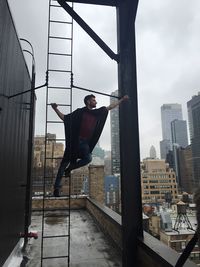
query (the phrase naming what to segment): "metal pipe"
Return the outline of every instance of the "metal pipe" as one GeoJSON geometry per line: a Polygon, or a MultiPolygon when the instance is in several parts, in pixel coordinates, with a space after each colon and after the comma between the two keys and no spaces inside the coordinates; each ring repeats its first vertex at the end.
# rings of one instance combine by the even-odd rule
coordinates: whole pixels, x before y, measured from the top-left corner
{"type": "Polygon", "coordinates": [[[79,87],[74,85],[71,87],[85,91],[91,92],[102,95],[114,98],[120,99],[121,97],[108,94],[96,91],[85,88],[79,87]]]}
{"type": "Polygon", "coordinates": [[[26,193],[25,204],[25,213],[24,232],[24,249],[28,241],[28,237],[30,221],[31,205],[31,199],[32,171],[32,164],[33,144],[33,139],[34,133],[33,135],[34,129],[34,109],[35,100],[34,102],[35,95],[34,90],[35,92],[35,65],[34,52],[33,47],[29,41],[25,39],[19,39],[25,41],[30,45],[32,52],[28,50],[22,50],[25,52],[29,53],[32,57],[32,66],[31,85],[31,89],[14,95],[7,98],[10,98],[26,93],[30,91],[31,92],[30,99],[30,105],[29,126],[28,149],[27,170],[26,193]]]}

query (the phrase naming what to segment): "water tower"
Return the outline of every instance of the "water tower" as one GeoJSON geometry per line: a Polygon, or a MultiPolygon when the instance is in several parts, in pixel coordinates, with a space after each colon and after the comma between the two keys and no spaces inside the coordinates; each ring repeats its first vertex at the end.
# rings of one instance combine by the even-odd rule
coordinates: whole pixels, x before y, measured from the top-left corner
{"type": "Polygon", "coordinates": [[[185,202],[179,201],[177,204],[177,215],[175,223],[173,229],[177,231],[180,227],[182,223],[185,223],[187,225],[187,229],[193,230],[194,232],[194,230],[191,224],[187,215],[187,204],[183,203],[185,202]]]}

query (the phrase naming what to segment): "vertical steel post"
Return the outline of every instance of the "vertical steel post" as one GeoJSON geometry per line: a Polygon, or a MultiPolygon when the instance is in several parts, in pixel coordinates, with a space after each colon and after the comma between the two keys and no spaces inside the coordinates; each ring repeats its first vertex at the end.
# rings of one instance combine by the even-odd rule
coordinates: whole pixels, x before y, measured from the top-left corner
{"type": "Polygon", "coordinates": [[[130,98],[129,102],[120,106],[120,112],[119,116],[120,124],[120,144],[121,166],[121,188],[122,210],[123,251],[122,259],[123,263],[123,267],[137,266],[137,238],[143,236],[142,223],[141,191],[140,174],[140,164],[139,141],[138,116],[137,90],[136,67],[135,31],[135,20],[138,4],[138,0],[128,0],[124,1],[119,1],[119,7],[117,8],[118,30],[118,50],[120,57],[118,68],[119,90],[119,95],[123,96],[123,95],[128,94],[130,98]]]}

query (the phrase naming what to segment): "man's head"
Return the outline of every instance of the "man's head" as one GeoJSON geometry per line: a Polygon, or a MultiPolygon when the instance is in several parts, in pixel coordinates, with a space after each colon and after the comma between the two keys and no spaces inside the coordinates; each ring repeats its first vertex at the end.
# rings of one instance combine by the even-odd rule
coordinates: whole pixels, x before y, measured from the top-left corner
{"type": "Polygon", "coordinates": [[[95,108],[97,103],[94,95],[92,94],[90,95],[85,96],[84,101],[85,104],[87,108],[91,109],[95,108]]]}

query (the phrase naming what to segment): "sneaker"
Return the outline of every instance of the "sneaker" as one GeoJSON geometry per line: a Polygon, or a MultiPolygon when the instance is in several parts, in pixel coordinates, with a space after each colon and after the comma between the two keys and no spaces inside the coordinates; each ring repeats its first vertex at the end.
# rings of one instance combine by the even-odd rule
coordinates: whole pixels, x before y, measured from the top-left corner
{"type": "Polygon", "coordinates": [[[60,192],[59,188],[55,188],[53,193],[54,197],[60,197],[60,192]]]}
{"type": "Polygon", "coordinates": [[[71,171],[69,168],[66,168],[64,172],[65,172],[65,177],[70,177],[71,171]]]}

